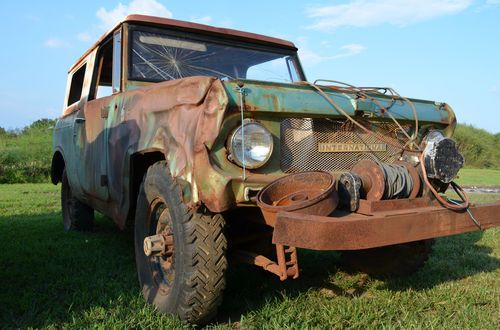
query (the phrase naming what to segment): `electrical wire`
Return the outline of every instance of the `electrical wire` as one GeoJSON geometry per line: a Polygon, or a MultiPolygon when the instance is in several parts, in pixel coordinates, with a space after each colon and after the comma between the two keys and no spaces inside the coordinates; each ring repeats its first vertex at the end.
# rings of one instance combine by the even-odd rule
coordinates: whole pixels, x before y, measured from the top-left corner
{"type": "MultiPolygon", "coordinates": [[[[469,207],[467,207],[466,210],[468,213],[471,219],[477,227],[481,230],[483,230],[483,229],[480,222],[473,216],[472,212],[471,212],[469,207]]],[[[456,205],[460,205],[459,201],[454,200],[449,198],[447,198],[448,201],[456,205]]]]}
{"type": "Polygon", "coordinates": [[[410,151],[414,152],[415,150],[405,148],[402,144],[397,144],[390,139],[383,135],[368,129],[363,125],[357,121],[345,111],[322,90],[317,85],[310,83],[306,81],[303,81],[302,84],[307,85],[313,88],[331,104],[337,111],[343,115],[354,124],[368,134],[372,135],[377,138],[377,139],[395,147],[403,151],[410,151]]]}
{"type": "Polygon", "coordinates": [[[469,199],[463,188],[454,182],[451,182],[451,185],[455,191],[459,196],[462,200],[462,203],[458,204],[459,203],[452,203],[442,197],[431,184],[428,179],[423,157],[423,153],[419,156],[422,173],[422,176],[425,183],[428,187],[432,193],[441,204],[447,208],[454,210],[463,210],[468,208],[470,203],[469,204],[469,199]]]}
{"type": "Polygon", "coordinates": [[[380,102],[379,102],[364,91],[375,92],[376,88],[368,87],[370,88],[357,87],[353,85],[339,81],[331,80],[319,79],[314,82],[314,85],[318,85],[316,83],[320,81],[334,83],[346,86],[349,88],[337,88],[340,86],[321,86],[324,87],[334,89],[345,92],[348,91],[352,92],[357,93],[369,99],[378,106],[382,114],[387,114],[395,124],[399,127],[403,134],[407,137],[410,142],[410,147],[414,145],[417,150],[419,150],[418,144],[415,142],[417,138],[418,134],[418,130],[419,126],[418,117],[414,104],[407,98],[402,96],[393,89],[388,87],[382,88],[385,90],[390,92],[392,96],[392,101],[395,102],[394,96],[396,96],[400,99],[404,100],[408,104],[412,110],[415,122],[415,128],[412,137],[410,137],[396,119],[390,112],[389,109],[393,103],[388,107],[382,106],[380,102]]]}

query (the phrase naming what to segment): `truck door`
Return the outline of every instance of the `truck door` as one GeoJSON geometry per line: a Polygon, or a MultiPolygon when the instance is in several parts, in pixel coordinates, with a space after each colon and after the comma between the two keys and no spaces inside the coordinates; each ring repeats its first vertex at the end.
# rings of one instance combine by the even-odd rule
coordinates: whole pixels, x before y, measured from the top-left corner
{"type": "Polygon", "coordinates": [[[88,100],[84,107],[85,129],[86,143],[83,152],[83,160],[85,163],[81,165],[86,170],[80,174],[83,176],[80,181],[83,189],[85,193],[106,202],[109,198],[109,188],[108,165],[109,152],[108,148],[109,132],[112,127],[116,110],[121,108],[121,100],[117,94],[120,90],[120,47],[115,46],[121,44],[119,31],[114,34],[113,38],[103,42],[100,47],[95,58],[94,74],[90,88],[88,100]]]}

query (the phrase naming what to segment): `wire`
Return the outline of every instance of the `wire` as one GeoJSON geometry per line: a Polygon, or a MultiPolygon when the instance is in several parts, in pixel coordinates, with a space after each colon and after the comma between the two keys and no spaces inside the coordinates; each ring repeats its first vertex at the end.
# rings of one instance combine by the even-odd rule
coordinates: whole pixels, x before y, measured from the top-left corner
{"type": "Polygon", "coordinates": [[[408,149],[400,144],[396,144],[390,139],[385,136],[373,131],[368,129],[353,118],[345,111],[334,101],[322,90],[316,85],[306,81],[304,81],[299,83],[301,83],[309,86],[313,88],[331,104],[337,111],[343,115],[354,124],[368,134],[372,135],[377,138],[377,139],[395,147],[403,151],[410,151],[414,152],[416,150],[408,149]]]}
{"type": "Polygon", "coordinates": [[[469,199],[463,188],[454,182],[451,182],[452,187],[462,200],[462,204],[452,203],[443,198],[430,183],[427,177],[427,173],[425,167],[423,156],[423,152],[420,157],[420,163],[422,172],[422,176],[425,183],[436,198],[441,204],[447,208],[454,210],[463,210],[468,208],[470,203],[469,204],[469,199]]]}
{"type": "Polygon", "coordinates": [[[241,123],[242,145],[242,150],[241,148],[242,156],[242,177],[243,181],[246,181],[246,174],[245,153],[245,135],[244,128],[245,124],[244,119],[244,96],[245,90],[243,86],[236,86],[236,90],[240,95],[240,109],[241,123]]]}
{"type": "Polygon", "coordinates": [[[395,101],[394,96],[404,100],[408,104],[412,110],[415,122],[415,129],[412,137],[410,137],[399,123],[390,112],[389,109],[394,104],[392,103],[389,107],[385,107],[380,104],[377,100],[369,95],[364,91],[372,92],[376,92],[376,88],[368,87],[369,88],[357,87],[343,82],[332,80],[319,79],[314,82],[314,86],[319,81],[335,83],[341,85],[348,86],[348,88],[339,88],[339,86],[322,86],[329,88],[345,91],[356,92],[369,99],[378,106],[382,114],[387,114],[400,129],[410,142],[410,148],[413,144],[418,151],[419,149],[418,144],[415,142],[418,135],[418,128],[419,126],[418,117],[415,106],[410,100],[405,97],[403,97],[393,89],[388,87],[383,88],[386,92],[388,91],[391,93],[393,102],[395,101]]]}
{"type": "MultiPolygon", "coordinates": [[[[483,229],[479,221],[473,216],[472,212],[471,212],[469,207],[467,207],[466,210],[468,213],[470,217],[477,227],[481,230],[483,230],[483,229]]],[[[458,201],[448,198],[446,199],[453,204],[460,205],[458,201]]]]}
{"type": "MultiPolygon", "coordinates": [[[[349,84],[332,80],[325,80],[321,79],[312,83],[305,81],[299,82],[313,88],[322,96],[340,113],[357,126],[367,133],[388,144],[396,147],[403,151],[416,152],[412,148],[413,145],[421,153],[419,158],[423,176],[423,180],[429,189],[439,202],[446,208],[454,210],[461,210],[468,209],[469,205],[469,198],[463,189],[454,182],[450,183],[462,200],[462,204],[452,203],[444,199],[429,182],[423,159],[423,153],[415,141],[418,135],[418,129],[419,123],[416,109],[412,102],[408,99],[399,95],[396,91],[391,88],[382,88],[403,100],[410,105],[414,116],[415,124],[415,129],[412,137],[410,137],[388,110],[380,104],[377,100],[365,93],[364,88],[359,88],[349,84]],[[384,136],[367,128],[353,118],[345,111],[315,83],[319,81],[330,82],[350,87],[344,88],[337,86],[320,86],[338,90],[358,93],[368,98],[378,106],[383,113],[387,113],[390,117],[398,126],[408,139],[408,142],[404,145],[399,145],[388,139],[384,136]],[[409,143],[410,149],[406,148],[409,143]]],[[[396,186],[391,187],[386,183],[386,188],[393,194],[401,193],[400,189],[404,189],[405,184],[392,182],[396,186]]],[[[396,181],[405,179],[399,178],[397,174],[391,172],[389,175],[397,175],[396,181]]],[[[377,88],[366,88],[367,91],[375,91],[377,88]]]]}

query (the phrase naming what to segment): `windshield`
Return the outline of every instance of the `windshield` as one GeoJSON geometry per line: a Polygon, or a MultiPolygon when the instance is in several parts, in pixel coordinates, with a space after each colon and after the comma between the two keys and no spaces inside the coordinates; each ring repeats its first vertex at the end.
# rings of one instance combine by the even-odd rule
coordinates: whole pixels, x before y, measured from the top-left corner
{"type": "Polygon", "coordinates": [[[131,46],[129,80],[158,81],[170,80],[192,76],[212,76],[221,79],[249,79],[280,82],[291,82],[302,80],[298,66],[295,52],[280,49],[274,50],[266,50],[258,49],[246,44],[239,46],[235,41],[232,45],[222,42],[182,37],[171,35],[166,32],[131,30],[131,46]]]}

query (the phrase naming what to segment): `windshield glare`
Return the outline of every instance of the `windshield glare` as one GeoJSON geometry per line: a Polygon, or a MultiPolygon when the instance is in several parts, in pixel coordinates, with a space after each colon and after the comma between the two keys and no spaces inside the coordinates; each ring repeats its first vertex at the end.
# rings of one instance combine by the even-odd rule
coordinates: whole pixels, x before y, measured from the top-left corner
{"type": "Polygon", "coordinates": [[[212,76],[222,79],[248,79],[279,82],[292,82],[301,80],[297,67],[295,53],[280,50],[276,51],[271,51],[235,46],[209,41],[203,41],[174,36],[162,33],[133,30],[131,39],[132,43],[130,58],[130,80],[157,81],[172,80],[192,76],[212,76]]]}

